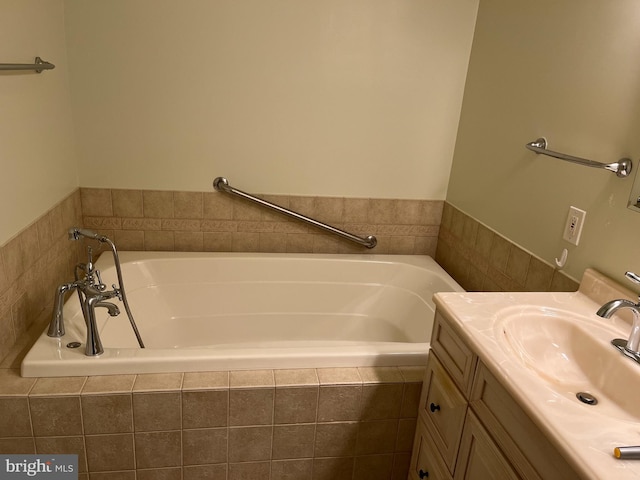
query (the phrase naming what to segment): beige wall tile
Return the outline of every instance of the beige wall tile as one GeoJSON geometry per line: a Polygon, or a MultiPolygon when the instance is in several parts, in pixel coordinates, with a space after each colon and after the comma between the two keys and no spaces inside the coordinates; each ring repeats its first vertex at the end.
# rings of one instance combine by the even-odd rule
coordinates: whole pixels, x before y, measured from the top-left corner
{"type": "Polygon", "coordinates": [[[232,251],[233,233],[229,232],[222,232],[210,233],[204,232],[203,237],[203,247],[204,251],[211,252],[209,251],[218,252],[228,252],[232,251]]]}
{"type": "Polygon", "coordinates": [[[91,473],[90,476],[91,480],[136,480],[136,472],[132,470],[127,471],[107,472],[99,472],[91,473]]]}
{"type": "MultiPolygon", "coordinates": [[[[315,458],[313,462],[313,480],[353,480],[354,457],[342,457],[340,458],[315,458]]],[[[359,478],[366,478],[366,474],[365,476],[359,478]]]]}
{"type": "Polygon", "coordinates": [[[391,480],[404,480],[408,478],[410,469],[411,459],[411,453],[394,453],[393,458],[393,466],[391,480]]]}
{"type": "Polygon", "coordinates": [[[413,444],[417,421],[416,417],[409,419],[400,419],[398,423],[398,430],[395,448],[395,452],[411,452],[413,444]]]}
{"type": "Polygon", "coordinates": [[[259,252],[259,247],[260,233],[234,232],[231,234],[232,240],[232,251],[237,252],[259,252]]]}
{"type": "Polygon", "coordinates": [[[83,215],[92,216],[114,216],[111,194],[111,189],[89,188],[80,188],[81,206],[83,215]]]}
{"type": "Polygon", "coordinates": [[[415,383],[416,382],[422,382],[425,373],[426,367],[421,365],[415,366],[402,366],[398,367],[402,375],[405,382],[415,383]]]}
{"type": "Polygon", "coordinates": [[[30,420],[28,399],[25,397],[0,397],[0,412],[3,412],[0,416],[0,435],[3,437],[28,437],[32,436],[32,428],[30,420]]]}
{"type": "Polygon", "coordinates": [[[10,437],[8,438],[0,438],[0,451],[4,454],[34,454],[36,453],[34,437],[10,437]]]}
{"type": "Polygon", "coordinates": [[[274,370],[247,370],[245,371],[231,371],[229,375],[229,382],[230,388],[248,388],[271,387],[275,386],[274,370]]]}
{"type": "Polygon", "coordinates": [[[270,462],[253,462],[249,463],[241,463],[229,464],[228,480],[243,480],[266,479],[270,477],[270,462]]]}
{"type": "Polygon", "coordinates": [[[286,424],[315,422],[317,416],[319,388],[317,387],[278,387],[275,391],[274,423],[279,424],[286,424]]]}
{"type": "Polygon", "coordinates": [[[271,455],[272,446],[273,426],[256,426],[254,427],[230,427],[229,432],[228,455],[229,462],[247,462],[269,460],[271,455]]]}
{"type": "Polygon", "coordinates": [[[313,456],[315,432],[316,424],[299,424],[297,425],[277,425],[273,427],[273,436],[272,459],[308,458],[313,456]]]}
{"type": "Polygon", "coordinates": [[[418,414],[419,406],[419,402],[422,386],[422,382],[418,383],[405,383],[404,386],[402,402],[400,412],[400,418],[415,418],[418,414]]]}
{"type": "Polygon", "coordinates": [[[113,206],[113,215],[121,217],[143,217],[143,196],[141,190],[124,190],[114,189],[111,191],[113,206]]]}
{"type": "Polygon", "coordinates": [[[134,457],[134,453],[133,434],[116,434],[114,435],[86,435],[85,440],[88,468],[89,472],[114,471],[130,470],[135,468],[134,457]]]}
{"type": "Polygon", "coordinates": [[[82,395],[81,400],[84,431],[87,434],[127,433],[133,432],[133,421],[132,398],[130,394],[119,394],[115,395],[82,395]]]}
{"type": "Polygon", "coordinates": [[[274,370],[275,383],[276,387],[309,386],[316,386],[320,384],[315,369],[283,369],[281,370],[274,370]]]}
{"type": "Polygon", "coordinates": [[[174,231],[144,231],[144,247],[146,251],[174,251],[175,247],[174,231]]]}
{"type": "Polygon", "coordinates": [[[203,193],[199,192],[174,192],[174,214],[176,218],[189,219],[199,219],[203,218],[203,193]]]}
{"type": "Polygon", "coordinates": [[[203,232],[175,232],[175,251],[195,252],[199,252],[203,251],[204,245],[204,236],[203,232]]]}
{"type": "Polygon", "coordinates": [[[549,291],[554,273],[554,269],[549,265],[532,256],[525,282],[525,291],[549,291]]]}
{"type": "Polygon", "coordinates": [[[33,426],[33,431],[35,436],[69,436],[82,434],[82,422],[79,396],[60,396],[56,397],[29,397],[29,404],[33,426]]]}
{"type": "Polygon", "coordinates": [[[224,463],[227,462],[227,435],[228,431],[225,427],[208,429],[184,430],[182,435],[183,453],[183,465],[194,465],[224,463]]]}
{"type": "Polygon", "coordinates": [[[140,230],[116,230],[113,241],[117,246],[118,250],[123,251],[140,251],[144,250],[144,232],[140,230]]]}
{"type": "Polygon", "coordinates": [[[398,428],[398,420],[376,420],[374,421],[364,421],[359,423],[358,435],[356,445],[356,455],[368,455],[394,452],[398,428]]]}
{"type": "Polygon", "coordinates": [[[188,372],[184,373],[182,389],[183,391],[192,390],[215,389],[229,389],[229,371],[221,371],[219,372],[188,372]]]}
{"type": "Polygon", "coordinates": [[[318,423],[316,429],[316,433],[314,449],[314,457],[344,457],[354,455],[358,430],[358,423],[354,422],[335,422],[333,423],[318,423]]]}
{"type": "Polygon", "coordinates": [[[182,461],[181,454],[181,431],[169,431],[167,432],[143,432],[135,434],[135,454],[136,468],[141,469],[180,466],[182,461]]]}
{"type": "Polygon", "coordinates": [[[189,466],[185,465],[183,468],[183,475],[182,480],[227,480],[227,464],[217,464],[213,465],[189,466]]]}
{"type": "Polygon", "coordinates": [[[357,368],[321,368],[317,370],[318,379],[321,385],[355,384],[361,384],[362,380],[357,368]]]}
{"type": "Polygon", "coordinates": [[[160,374],[141,374],[137,375],[134,383],[133,390],[135,392],[175,391],[179,391],[182,386],[183,373],[162,373],[160,374]]]}
{"type": "Polygon", "coordinates": [[[31,396],[35,396],[68,395],[79,395],[81,392],[86,381],[87,377],[58,377],[54,378],[38,378],[30,393],[31,396]]]}
{"type": "Polygon", "coordinates": [[[376,472],[376,475],[380,478],[390,478],[393,467],[393,454],[388,454],[384,455],[374,455],[360,456],[355,458],[354,473],[354,478],[365,478],[372,472],[376,472]]]}
{"type": "Polygon", "coordinates": [[[213,390],[211,391],[183,391],[182,396],[182,424],[185,429],[227,426],[229,407],[229,392],[226,390],[213,390]]]}
{"type": "Polygon", "coordinates": [[[228,220],[233,220],[234,203],[234,199],[222,193],[216,192],[205,192],[203,196],[203,216],[205,219],[228,220]]]}
{"type": "Polygon", "coordinates": [[[358,367],[358,371],[363,383],[402,383],[404,379],[398,367],[358,367]]]}
{"type": "Polygon", "coordinates": [[[514,245],[511,249],[505,272],[510,278],[520,285],[524,285],[525,283],[528,272],[531,259],[531,255],[523,250],[515,246],[514,245]]]}
{"type": "Polygon", "coordinates": [[[87,472],[87,466],[85,448],[85,442],[83,436],[73,436],[69,437],[35,437],[36,451],[39,454],[73,454],[78,455],[78,469],[79,473],[87,472]]]}
{"type": "Polygon", "coordinates": [[[269,425],[273,423],[274,401],[274,388],[258,388],[256,389],[231,389],[229,393],[229,425],[269,425]]]}
{"type": "Polygon", "coordinates": [[[313,459],[309,458],[307,459],[283,460],[275,460],[271,462],[271,480],[312,480],[313,459]]]}
{"type": "Polygon", "coordinates": [[[318,422],[347,421],[360,419],[361,409],[362,386],[320,386],[318,405],[318,422]]]}
{"type": "Polygon", "coordinates": [[[134,375],[105,375],[103,376],[95,376],[87,377],[87,379],[82,390],[82,394],[90,394],[127,393],[132,391],[136,376],[134,375]]]}
{"type": "Polygon", "coordinates": [[[138,469],[136,472],[136,480],[182,480],[182,472],[181,468],[177,467],[168,467],[170,468],[152,469],[138,469]]]}
{"type": "Polygon", "coordinates": [[[133,393],[133,411],[135,432],[139,432],[177,430],[181,429],[181,394],[178,392],[169,392],[165,393],[133,393]]]}
{"type": "Polygon", "coordinates": [[[151,191],[145,190],[143,193],[143,215],[147,218],[173,218],[174,216],[173,192],[167,191],[151,191]]]}
{"type": "Polygon", "coordinates": [[[35,383],[36,379],[34,378],[29,378],[21,377],[19,369],[10,369],[0,369],[0,396],[23,396],[27,395],[35,383]]]}
{"type": "Polygon", "coordinates": [[[403,395],[404,386],[400,383],[394,384],[362,385],[362,403],[361,408],[362,414],[361,418],[366,420],[399,418],[403,395]]]}

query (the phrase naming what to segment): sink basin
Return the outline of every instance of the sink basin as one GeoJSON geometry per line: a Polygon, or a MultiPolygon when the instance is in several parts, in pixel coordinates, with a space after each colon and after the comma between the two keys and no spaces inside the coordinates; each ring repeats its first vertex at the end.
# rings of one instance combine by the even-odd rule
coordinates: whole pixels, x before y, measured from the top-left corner
{"type": "Polygon", "coordinates": [[[498,314],[499,320],[496,324],[498,341],[514,360],[527,368],[531,374],[543,381],[545,385],[556,393],[572,400],[581,407],[588,408],[593,412],[636,422],[640,415],[640,366],[624,356],[610,344],[611,339],[627,335],[599,325],[598,319],[589,318],[566,311],[533,306],[506,309],[498,314]],[[583,405],[575,396],[580,392],[586,392],[594,396],[598,401],[597,405],[583,405]]]}

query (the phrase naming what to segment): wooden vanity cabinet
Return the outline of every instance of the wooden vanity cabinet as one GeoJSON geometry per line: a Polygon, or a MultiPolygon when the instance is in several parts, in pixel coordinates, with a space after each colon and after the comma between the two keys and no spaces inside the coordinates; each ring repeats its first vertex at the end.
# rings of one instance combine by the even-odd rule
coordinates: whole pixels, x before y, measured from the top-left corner
{"type": "Polygon", "coordinates": [[[447,322],[443,314],[436,312],[430,352],[424,379],[410,470],[409,480],[425,479],[470,480],[485,479],[568,480],[580,478],[511,396],[447,322]]]}

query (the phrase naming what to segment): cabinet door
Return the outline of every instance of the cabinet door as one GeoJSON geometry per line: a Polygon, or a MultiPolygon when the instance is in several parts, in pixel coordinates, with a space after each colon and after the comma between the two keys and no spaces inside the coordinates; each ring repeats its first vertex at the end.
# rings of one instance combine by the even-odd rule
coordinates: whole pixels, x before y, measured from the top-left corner
{"type": "Polygon", "coordinates": [[[520,478],[514,470],[470,409],[467,414],[454,476],[454,480],[476,480],[483,479],[516,480],[520,478]]]}
{"type": "Polygon", "coordinates": [[[468,404],[465,398],[439,362],[436,356],[431,352],[428,361],[421,400],[420,415],[424,420],[449,470],[453,474],[455,463],[468,404]]]}
{"type": "Polygon", "coordinates": [[[437,451],[433,440],[427,430],[426,425],[419,418],[415,436],[410,471],[410,480],[453,480],[444,462],[437,451]]]}

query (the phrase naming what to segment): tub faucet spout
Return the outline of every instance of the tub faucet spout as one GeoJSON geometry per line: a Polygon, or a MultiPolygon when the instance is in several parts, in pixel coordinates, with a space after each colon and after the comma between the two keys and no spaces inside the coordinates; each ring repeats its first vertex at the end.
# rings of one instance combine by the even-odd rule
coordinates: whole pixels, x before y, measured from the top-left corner
{"type": "MultiPolygon", "coordinates": [[[[627,340],[621,339],[615,339],[610,342],[625,355],[639,363],[640,363],[640,297],[637,304],[632,301],[627,299],[617,299],[607,302],[598,309],[597,315],[604,318],[609,318],[618,311],[624,309],[629,309],[633,315],[633,320],[630,334],[627,340]]],[[[632,282],[640,284],[640,277],[631,272],[626,272],[625,276],[632,282]]]]}

